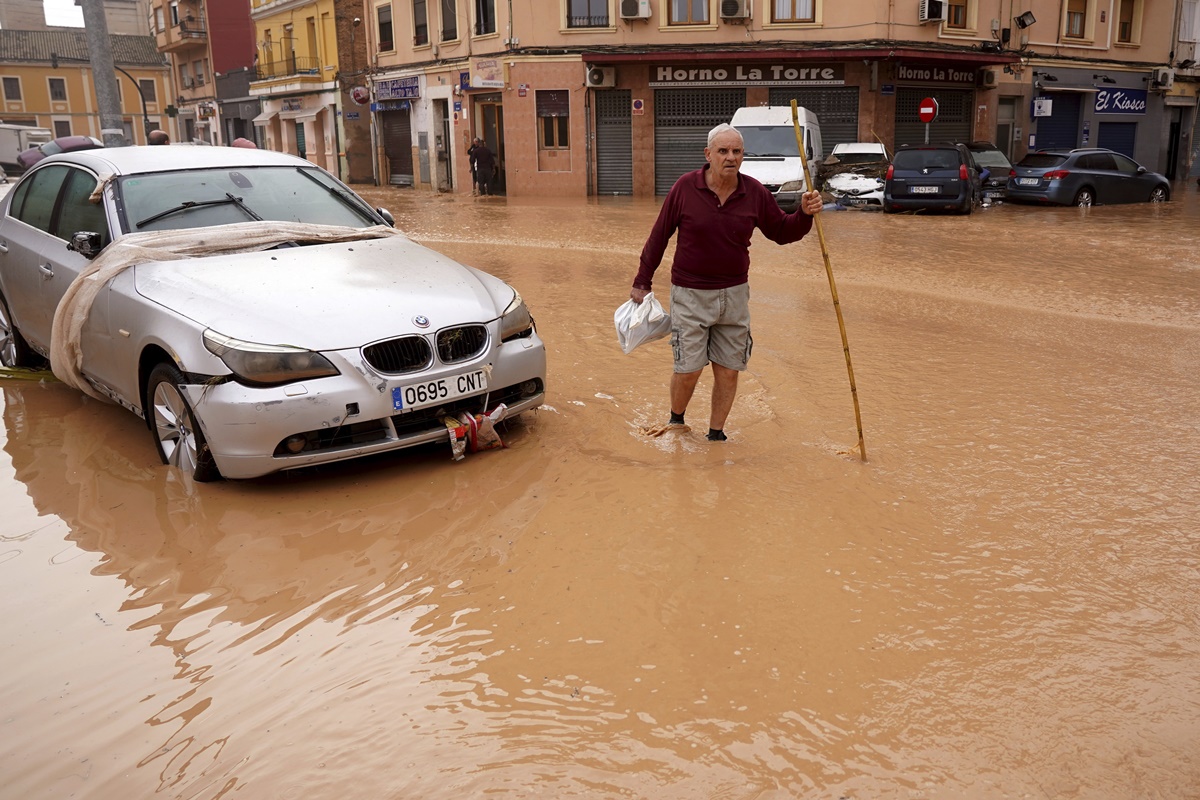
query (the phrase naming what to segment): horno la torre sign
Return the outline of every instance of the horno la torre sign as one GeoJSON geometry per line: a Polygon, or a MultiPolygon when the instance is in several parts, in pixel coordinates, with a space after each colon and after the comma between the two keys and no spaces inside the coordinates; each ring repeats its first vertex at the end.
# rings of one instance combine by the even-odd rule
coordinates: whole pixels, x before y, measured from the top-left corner
{"type": "Polygon", "coordinates": [[[649,86],[654,87],[681,87],[767,85],[842,85],[845,81],[844,64],[795,63],[791,64],[768,64],[754,65],[748,64],[689,66],[651,66],[649,86]]]}

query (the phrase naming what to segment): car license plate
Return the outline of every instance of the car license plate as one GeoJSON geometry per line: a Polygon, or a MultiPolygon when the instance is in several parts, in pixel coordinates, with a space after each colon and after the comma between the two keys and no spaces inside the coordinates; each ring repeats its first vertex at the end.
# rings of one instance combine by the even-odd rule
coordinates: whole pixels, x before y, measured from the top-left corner
{"type": "Polygon", "coordinates": [[[1004,192],[1001,190],[988,190],[984,192],[984,197],[988,199],[1000,198],[1004,196],[1004,192]]]}
{"type": "Polygon", "coordinates": [[[1040,180],[1037,178],[1016,178],[1016,184],[1024,186],[1035,186],[1039,184],[1040,180]]]}
{"type": "Polygon", "coordinates": [[[866,205],[868,201],[866,198],[858,197],[847,197],[841,198],[841,202],[850,206],[859,206],[866,205]]]}
{"type": "Polygon", "coordinates": [[[488,389],[486,370],[477,370],[472,372],[416,383],[394,386],[391,391],[394,411],[409,410],[433,405],[460,397],[477,393],[488,389]]]}
{"type": "Polygon", "coordinates": [[[920,194],[937,194],[940,188],[936,186],[912,186],[910,189],[911,193],[920,194]]]}

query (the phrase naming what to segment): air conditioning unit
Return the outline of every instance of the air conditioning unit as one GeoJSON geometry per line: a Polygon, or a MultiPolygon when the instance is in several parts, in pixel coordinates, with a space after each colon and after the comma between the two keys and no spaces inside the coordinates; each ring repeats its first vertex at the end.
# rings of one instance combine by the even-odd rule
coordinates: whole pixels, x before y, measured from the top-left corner
{"type": "Polygon", "coordinates": [[[745,19],[751,16],[750,0],[720,0],[720,17],[723,19],[745,19]]]}
{"type": "Polygon", "coordinates": [[[978,88],[991,89],[997,88],[998,84],[998,75],[996,70],[992,69],[981,69],[978,74],[978,88]]]}
{"type": "Polygon", "coordinates": [[[1170,68],[1155,68],[1153,71],[1153,85],[1155,88],[1168,89],[1172,88],[1174,80],[1174,70],[1170,68]]]}
{"type": "Polygon", "coordinates": [[[586,86],[590,88],[607,88],[615,86],[615,68],[611,67],[592,67],[588,69],[586,77],[586,86]]]}
{"type": "Polygon", "coordinates": [[[947,20],[947,2],[944,0],[918,0],[918,12],[919,22],[923,23],[932,22],[941,22],[947,20]]]}
{"type": "Polygon", "coordinates": [[[619,0],[620,8],[620,16],[624,19],[649,19],[652,14],[652,9],[651,0],[619,0]]]}

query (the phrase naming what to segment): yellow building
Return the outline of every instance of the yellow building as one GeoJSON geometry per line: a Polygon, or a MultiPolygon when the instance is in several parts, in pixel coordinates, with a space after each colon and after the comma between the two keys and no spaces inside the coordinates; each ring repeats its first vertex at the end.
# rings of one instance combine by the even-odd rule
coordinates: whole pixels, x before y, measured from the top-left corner
{"type": "MultiPolygon", "coordinates": [[[[60,29],[32,31],[0,29],[0,88],[3,97],[2,122],[49,128],[56,136],[85,135],[101,138],[101,126],[85,35],[83,29],[60,29]]],[[[146,129],[167,128],[166,108],[171,102],[167,70],[151,36],[110,34],[117,75],[125,137],[131,144],[145,144],[146,129]]]]}
{"type": "Polygon", "coordinates": [[[296,154],[336,173],[338,169],[337,115],[339,94],[337,83],[338,59],[333,0],[300,3],[283,0],[252,0],[251,15],[255,25],[258,51],[255,76],[250,85],[250,94],[261,99],[263,110],[254,123],[262,128],[265,146],[270,149],[296,154]]]}

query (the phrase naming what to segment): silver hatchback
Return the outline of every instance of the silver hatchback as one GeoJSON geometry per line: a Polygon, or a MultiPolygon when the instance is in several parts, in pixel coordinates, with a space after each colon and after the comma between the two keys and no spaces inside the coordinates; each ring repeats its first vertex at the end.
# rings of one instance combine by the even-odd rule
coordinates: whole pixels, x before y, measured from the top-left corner
{"type": "Polygon", "coordinates": [[[511,416],[541,405],[545,392],[546,354],[527,306],[512,285],[416,244],[392,229],[388,213],[372,208],[332,175],[304,160],[283,154],[238,148],[183,148],[159,146],[102,149],[52,156],[33,167],[0,203],[0,363],[20,367],[48,356],[59,378],[92,396],[119,404],[145,419],[161,458],[202,480],[255,477],[281,470],[348,459],[448,438],[444,416],[490,413],[503,403],[511,416]]]}
{"type": "Polygon", "coordinates": [[[1170,185],[1165,176],[1148,170],[1127,156],[1107,149],[1089,148],[1064,151],[1039,151],[1027,154],[1011,171],[1006,190],[1007,200],[1047,204],[1086,206],[1101,204],[1145,202],[1164,202],[1170,199],[1170,185]]]}

